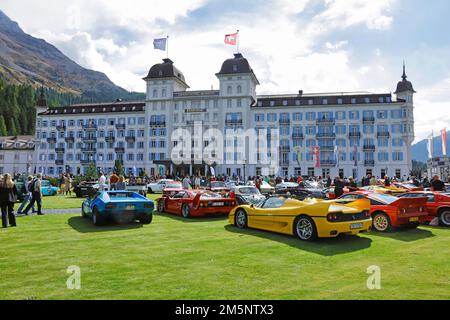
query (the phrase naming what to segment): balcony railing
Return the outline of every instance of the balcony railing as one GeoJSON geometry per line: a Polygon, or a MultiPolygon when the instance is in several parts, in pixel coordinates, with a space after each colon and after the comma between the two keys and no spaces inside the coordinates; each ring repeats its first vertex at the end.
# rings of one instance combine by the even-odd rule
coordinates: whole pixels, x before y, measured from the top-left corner
{"type": "Polygon", "coordinates": [[[80,150],[84,153],[96,153],[97,151],[97,149],[95,148],[89,147],[85,147],[80,150]]]}
{"type": "Polygon", "coordinates": [[[64,160],[56,160],[55,163],[55,165],[60,166],[64,165],[64,160]]]}
{"type": "Polygon", "coordinates": [[[239,126],[243,125],[243,120],[226,120],[225,123],[226,126],[239,126]]]}
{"type": "Polygon", "coordinates": [[[282,126],[289,126],[291,122],[290,119],[280,119],[279,121],[279,125],[282,126]]]}
{"type": "Polygon", "coordinates": [[[95,124],[90,123],[92,124],[87,124],[83,125],[83,129],[86,130],[92,131],[93,130],[97,130],[98,126],[95,124]]]}
{"type": "Polygon", "coordinates": [[[366,124],[374,124],[375,122],[375,117],[364,117],[363,119],[363,123],[366,124]]]}
{"type": "Polygon", "coordinates": [[[375,151],[376,150],[376,146],[374,145],[365,145],[363,146],[363,150],[364,152],[368,152],[375,151]]]}
{"type": "Polygon", "coordinates": [[[336,160],[324,160],[320,161],[321,166],[324,167],[332,167],[336,166],[337,163],[336,160]]]}
{"type": "Polygon", "coordinates": [[[68,136],[70,137],[65,137],[65,142],[68,143],[74,143],[75,141],[75,137],[73,136],[68,136]]]}
{"type": "Polygon", "coordinates": [[[47,142],[50,143],[56,143],[57,139],[56,137],[49,137],[48,139],[47,137],[47,142]]]}
{"type": "Polygon", "coordinates": [[[380,138],[390,138],[390,136],[391,136],[389,132],[377,132],[377,137],[380,138]]]}
{"type": "Polygon", "coordinates": [[[356,138],[360,139],[361,137],[361,132],[350,132],[349,135],[350,138],[356,138]]]}
{"type": "Polygon", "coordinates": [[[332,139],[336,138],[336,134],[334,133],[318,133],[317,135],[316,133],[316,138],[319,139],[332,139]]]}
{"type": "Polygon", "coordinates": [[[66,130],[66,126],[64,125],[58,125],[60,126],[56,126],[56,130],[62,132],[60,131],[65,131],[66,130]]]}
{"type": "Polygon", "coordinates": [[[121,147],[117,147],[119,148],[115,148],[115,152],[118,154],[122,154],[125,153],[125,148],[121,147]]]}
{"type": "Polygon", "coordinates": [[[279,163],[280,166],[288,166],[290,165],[290,161],[288,160],[280,160],[279,163]]]}
{"type": "Polygon", "coordinates": [[[365,160],[364,163],[366,167],[374,167],[375,165],[375,160],[365,160]]]}
{"type": "Polygon", "coordinates": [[[285,152],[283,153],[289,152],[291,151],[291,147],[289,146],[280,146],[279,148],[280,152],[285,152]]]}
{"type": "Polygon", "coordinates": [[[126,135],[125,140],[130,143],[132,142],[135,142],[136,141],[136,137],[134,136],[127,136],[126,135]]]}
{"type": "Polygon", "coordinates": [[[58,153],[63,153],[61,154],[65,153],[65,148],[55,148],[55,152],[58,153]]]}
{"type": "Polygon", "coordinates": [[[80,161],[81,165],[88,165],[93,162],[94,164],[95,162],[95,160],[89,159],[81,159],[80,161]]]}
{"type": "Polygon", "coordinates": [[[97,138],[96,137],[88,136],[86,137],[84,137],[83,140],[84,142],[89,143],[95,143],[97,142],[97,138]]]}
{"type": "Polygon", "coordinates": [[[320,151],[325,152],[334,152],[335,148],[334,146],[321,146],[320,149],[320,151]]]}
{"type": "Polygon", "coordinates": [[[293,133],[292,135],[292,139],[304,139],[304,134],[302,133],[293,133]]]}
{"type": "Polygon", "coordinates": [[[154,127],[163,126],[163,127],[166,126],[166,122],[164,121],[151,121],[150,124],[150,126],[154,127]]]}
{"type": "Polygon", "coordinates": [[[328,125],[329,126],[335,125],[336,121],[335,119],[330,118],[326,118],[324,119],[318,119],[316,122],[317,125],[322,126],[328,125]]]}
{"type": "Polygon", "coordinates": [[[116,124],[115,126],[117,130],[125,130],[126,128],[126,124],[116,124]]]}

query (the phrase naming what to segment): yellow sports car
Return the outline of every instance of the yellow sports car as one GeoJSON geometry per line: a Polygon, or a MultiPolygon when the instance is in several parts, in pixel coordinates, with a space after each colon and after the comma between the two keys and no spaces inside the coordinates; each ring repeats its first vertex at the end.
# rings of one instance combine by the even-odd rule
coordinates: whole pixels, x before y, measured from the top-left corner
{"type": "Polygon", "coordinates": [[[340,203],[339,200],[331,201],[327,201],[315,199],[308,199],[301,201],[289,198],[273,197],[254,205],[244,205],[234,208],[229,215],[229,222],[242,229],[247,227],[251,228],[260,229],[297,236],[302,240],[307,241],[313,241],[319,238],[331,238],[336,237],[341,234],[354,235],[363,232],[371,231],[372,221],[370,214],[370,202],[364,199],[354,201],[350,203],[340,203]]]}

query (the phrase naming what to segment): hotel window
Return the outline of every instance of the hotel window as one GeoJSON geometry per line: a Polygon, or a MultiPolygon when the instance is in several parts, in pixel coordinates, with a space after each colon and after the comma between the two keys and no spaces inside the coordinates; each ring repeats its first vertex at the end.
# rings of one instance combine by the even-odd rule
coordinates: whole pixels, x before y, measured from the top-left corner
{"type": "Polygon", "coordinates": [[[348,142],[344,139],[337,139],[336,141],[336,145],[339,147],[346,147],[347,143],[348,142]]]}
{"type": "Polygon", "coordinates": [[[374,134],[374,126],[372,125],[364,125],[363,128],[363,132],[366,134],[374,134]]]}
{"type": "Polygon", "coordinates": [[[288,101],[286,100],[283,101],[283,106],[287,106],[288,105],[288,101]]]}
{"type": "Polygon", "coordinates": [[[301,101],[300,100],[296,100],[295,103],[296,106],[300,106],[301,105],[301,101]]]}
{"type": "Polygon", "coordinates": [[[336,111],[335,116],[337,120],[345,120],[346,116],[345,118],[346,113],[343,111],[338,111],[340,112],[337,112],[336,111]]]}
{"type": "Polygon", "coordinates": [[[157,91],[155,88],[153,91],[153,98],[157,98],[157,91]]]}
{"type": "Polygon", "coordinates": [[[313,112],[307,112],[306,115],[306,119],[307,121],[311,121],[315,120],[315,113],[313,112]]]}
{"type": "Polygon", "coordinates": [[[371,101],[372,100],[368,97],[365,98],[365,103],[370,103],[371,101]]]}
{"type": "Polygon", "coordinates": [[[263,122],[265,117],[264,118],[264,114],[255,114],[255,122],[263,122]]]}
{"type": "Polygon", "coordinates": [[[358,120],[359,118],[359,111],[350,111],[349,114],[349,119],[352,120],[358,120]]]}
{"type": "Polygon", "coordinates": [[[387,119],[388,117],[388,111],[384,110],[381,110],[377,112],[377,115],[378,119],[387,119]]]}
{"type": "Polygon", "coordinates": [[[243,100],[239,99],[237,101],[237,107],[242,107],[242,101],[243,100]]]}
{"type": "Polygon", "coordinates": [[[392,146],[395,147],[403,147],[404,145],[404,140],[400,138],[396,138],[392,139],[392,146]]]}
{"type": "Polygon", "coordinates": [[[108,125],[110,126],[114,126],[115,123],[115,119],[108,119],[108,125]]]}
{"type": "Polygon", "coordinates": [[[346,126],[344,125],[337,125],[336,128],[336,134],[346,134],[346,126]]]}
{"type": "Polygon", "coordinates": [[[388,147],[389,145],[389,140],[385,138],[380,138],[382,139],[378,139],[378,146],[381,147],[388,147]]]}
{"type": "Polygon", "coordinates": [[[230,94],[228,95],[232,94],[232,86],[228,86],[227,89],[227,94],[230,94]]]}
{"type": "Polygon", "coordinates": [[[378,100],[379,103],[384,103],[384,98],[383,97],[379,97],[378,100]]]}
{"type": "Polygon", "coordinates": [[[166,93],[167,93],[166,89],[162,89],[162,97],[166,97],[166,93]]]}
{"type": "Polygon", "coordinates": [[[322,101],[323,105],[327,105],[328,103],[328,99],[323,99],[322,101]]]}
{"type": "Polygon", "coordinates": [[[240,94],[242,93],[242,87],[243,86],[239,85],[237,87],[237,93],[240,94]]]}
{"type": "Polygon", "coordinates": [[[227,108],[232,108],[232,100],[231,99],[227,99],[227,108]]]}
{"type": "Polygon", "coordinates": [[[343,99],[342,98],[338,98],[337,101],[337,102],[339,105],[343,104],[343,99]]]}
{"type": "Polygon", "coordinates": [[[101,126],[105,126],[106,124],[106,120],[104,119],[99,119],[98,121],[98,125],[101,126]]]}
{"type": "Polygon", "coordinates": [[[314,103],[315,102],[311,99],[309,99],[308,102],[309,105],[313,105],[314,103]]]}
{"type": "Polygon", "coordinates": [[[302,113],[294,113],[293,116],[293,120],[296,121],[302,121],[302,113]]]}
{"type": "Polygon", "coordinates": [[[42,123],[42,127],[44,127],[44,128],[48,126],[48,122],[47,121],[43,121],[42,123]]]}
{"type": "Polygon", "coordinates": [[[270,122],[276,122],[277,120],[277,114],[275,113],[271,113],[267,115],[267,120],[270,122]]]}
{"type": "Polygon", "coordinates": [[[394,151],[396,152],[393,152],[393,156],[392,160],[395,161],[403,161],[403,152],[398,151],[394,151]]]}
{"type": "Polygon", "coordinates": [[[314,126],[307,126],[305,130],[306,134],[309,135],[314,135],[316,131],[316,127],[314,126]]]}
{"type": "Polygon", "coordinates": [[[273,101],[270,101],[270,106],[273,107],[275,106],[275,101],[271,100],[273,101]]]}

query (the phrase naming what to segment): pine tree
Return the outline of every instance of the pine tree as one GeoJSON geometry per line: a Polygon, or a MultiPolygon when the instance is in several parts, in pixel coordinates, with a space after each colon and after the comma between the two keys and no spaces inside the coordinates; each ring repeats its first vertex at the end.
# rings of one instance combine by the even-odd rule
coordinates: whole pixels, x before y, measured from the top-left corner
{"type": "Polygon", "coordinates": [[[3,115],[0,115],[0,136],[7,136],[7,129],[3,115]]]}
{"type": "Polygon", "coordinates": [[[17,134],[17,130],[15,125],[15,121],[12,117],[10,120],[10,126],[8,132],[10,136],[16,136],[17,134]]]}
{"type": "Polygon", "coordinates": [[[95,162],[91,161],[89,165],[86,172],[86,176],[90,177],[92,179],[98,180],[98,171],[95,162]]]}
{"type": "Polygon", "coordinates": [[[119,160],[116,160],[115,163],[114,167],[114,171],[119,175],[124,175],[124,170],[122,164],[123,163],[119,160]]]}

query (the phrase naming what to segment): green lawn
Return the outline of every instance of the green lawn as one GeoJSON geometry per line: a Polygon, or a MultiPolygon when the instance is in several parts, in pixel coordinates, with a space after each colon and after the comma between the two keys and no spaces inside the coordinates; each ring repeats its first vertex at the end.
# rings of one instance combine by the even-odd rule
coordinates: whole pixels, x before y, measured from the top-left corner
{"type": "Polygon", "coordinates": [[[185,220],[167,215],[155,215],[152,225],[142,226],[137,224],[122,226],[93,227],[90,221],[71,214],[22,217],[18,219],[18,228],[0,230],[1,255],[0,266],[3,276],[0,282],[0,299],[245,299],[450,299],[450,229],[424,227],[413,231],[405,231],[386,235],[374,234],[320,241],[316,243],[304,243],[292,237],[253,230],[241,231],[229,225],[226,219],[205,219],[185,220]],[[380,265],[382,274],[382,290],[366,289],[367,268],[372,265],[380,265]],[[73,265],[81,267],[81,290],[74,291],[66,289],[67,267],[73,265]]]}

